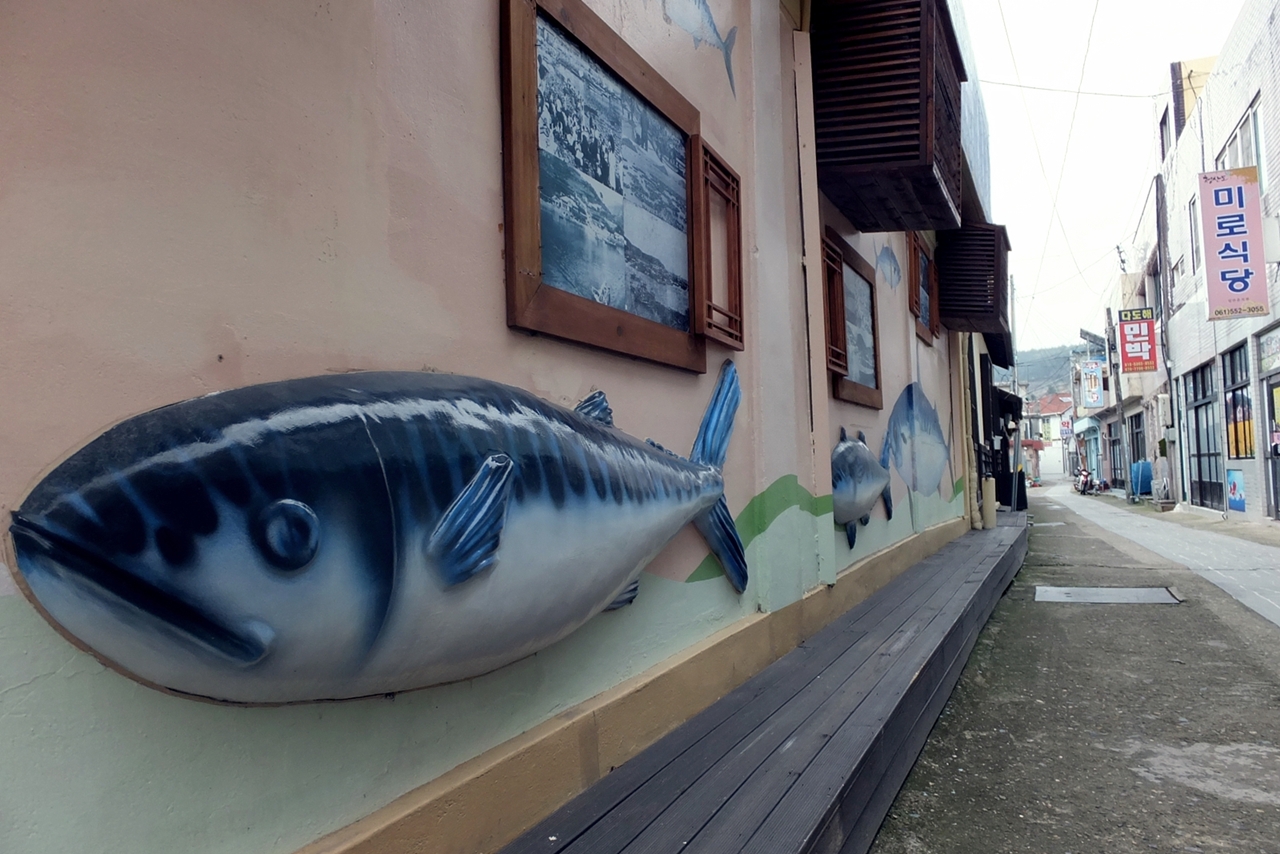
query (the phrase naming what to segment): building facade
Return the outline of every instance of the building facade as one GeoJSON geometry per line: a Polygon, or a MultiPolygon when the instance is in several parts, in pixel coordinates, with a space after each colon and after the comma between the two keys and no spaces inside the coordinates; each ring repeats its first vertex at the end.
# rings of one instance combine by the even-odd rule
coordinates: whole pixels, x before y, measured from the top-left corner
{"type": "MultiPolygon", "coordinates": [[[[736,366],[742,397],[722,470],[725,497],[744,547],[750,581],[738,592],[692,526],[655,545],[632,604],[602,613],[554,644],[479,676],[339,703],[235,705],[158,690],[46,614],[12,538],[5,538],[0,576],[0,753],[8,773],[0,783],[0,851],[370,851],[409,838],[431,850],[490,851],[787,651],[821,625],[980,520],[981,478],[996,473],[1015,418],[992,390],[991,367],[1010,365],[1004,230],[991,222],[985,116],[958,3],[854,4],[753,0],[317,4],[285,1],[258,5],[24,4],[0,34],[9,86],[0,108],[5,141],[0,216],[4,223],[0,446],[0,503],[8,512],[27,507],[58,466],[116,426],[199,396],[308,377],[347,377],[357,389],[371,370],[456,375],[500,383],[567,409],[603,390],[618,430],[688,453],[726,359],[736,366]],[[872,87],[847,87],[848,37],[885,42],[869,11],[891,5],[913,31],[914,90],[890,110],[916,137],[908,151],[857,134],[878,102],[872,87]],[[834,516],[832,448],[858,434],[889,477],[888,495],[850,535],[834,516]]],[[[515,546],[482,576],[534,558],[515,546]]],[[[545,452],[539,464],[572,478],[572,464],[545,452]]],[[[139,494],[143,523],[167,509],[139,494]]],[[[586,563],[601,543],[577,542],[569,551],[586,563]]],[[[112,475],[130,495],[143,491],[123,468],[112,475]]]]}

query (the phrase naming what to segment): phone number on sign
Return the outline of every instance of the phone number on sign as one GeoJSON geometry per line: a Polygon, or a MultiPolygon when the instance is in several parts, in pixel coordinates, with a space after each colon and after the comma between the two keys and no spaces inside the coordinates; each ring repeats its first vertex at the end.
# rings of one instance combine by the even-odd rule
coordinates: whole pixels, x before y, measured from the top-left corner
{"type": "Polygon", "coordinates": [[[1212,316],[1216,318],[1246,315],[1263,315],[1268,314],[1264,306],[1249,306],[1248,307],[1230,308],[1219,308],[1214,310],[1212,316]]]}

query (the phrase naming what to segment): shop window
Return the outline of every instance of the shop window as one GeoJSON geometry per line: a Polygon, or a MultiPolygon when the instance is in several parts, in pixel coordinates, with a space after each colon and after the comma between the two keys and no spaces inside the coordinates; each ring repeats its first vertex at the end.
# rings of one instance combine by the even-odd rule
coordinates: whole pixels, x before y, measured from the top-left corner
{"type": "Polygon", "coordinates": [[[702,140],[699,112],[580,0],[503,0],[501,37],[507,312],[508,325],[698,372],[706,370],[706,340],[743,349],[739,176],[702,140]]]}
{"type": "Polygon", "coordinates": [[[910,310],[915,318],[916,333],[920,339],[930,344],[940,331],[940,321],[938,309],[938,280],[932,250],[919,232],[911,232],[909,236],[909,281],[911,285],[909,293],[910,310]]]}
{"type": "Polygon", "coordinates": [[[874,269],[833,230],[828,228],[823,242],[823,270],[825,293],[827,364],[832,380],[832,393],[838,399],[878,409],[883,407],[874,269]]]}
{"type": "Polygon", "coordinates": [[[1251,459],[1255,457],[1255,444],[1247,348],[1243,344],[1223,356],[1223,379],[1225,411],[1227,432],[1227,454],[1229,459],[1251,459]]]}
{"type": "Polygon", "coordinates": [[[1193,275],[1198,269],[1200,261],[1200,231],[1201,225],[1197,197],[1193,196],[1189,201],[1188,206],[1191,262],[1193,275]]]}

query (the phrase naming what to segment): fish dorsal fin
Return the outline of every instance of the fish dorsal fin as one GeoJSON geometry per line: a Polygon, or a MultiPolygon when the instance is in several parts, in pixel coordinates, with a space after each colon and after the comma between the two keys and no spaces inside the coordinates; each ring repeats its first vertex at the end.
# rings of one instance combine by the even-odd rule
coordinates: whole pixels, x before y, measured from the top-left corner
{"type": "Polygon", "coordinates": [[[860,430],[857,435],[857,440],[861,443],[865,445],[866,443],[865,433],[860,430]]]}
{"type": "Polygon", "coordinates": [[[575,412],[587,418],[610,427],[614,426],[612,410],[603,391],[595,391],[582,400],[575,408],[575,412]]]}
{"type": "Polygon", "coordinates": [[[650,438],[646,438],[645,442],[655,449],[675,458],[682,459],[679,455],[663,446],[650,438]]]}
{"type": "Polygon", "coordinates": [[[426,546],[428,556],[434,560],[446,584],[452,586],[467,580],[493,564],[496,557],[505,520],[513,467],[513,461],[506,454],[492,454],[484,460],[475,476],[454,499],[435,528],[426,546]]]}
{"type": "Polygon", "coordinates": [[[840,442],[848,441],[848,436],[846,428],[842,425],[840,428],[840,442]]]}

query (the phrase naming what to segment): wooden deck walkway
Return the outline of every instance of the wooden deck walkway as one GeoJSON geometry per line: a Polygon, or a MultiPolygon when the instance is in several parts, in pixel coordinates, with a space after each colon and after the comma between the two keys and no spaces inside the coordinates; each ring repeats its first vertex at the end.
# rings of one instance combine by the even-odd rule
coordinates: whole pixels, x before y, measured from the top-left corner
{"type": "Polygon", "coordinates": [[[999,528],[969,532],[901,575],[778,661],[620,767],[506,847],[503,854],[673,854],[782,854],[808,852],[859,854],[867,850],[958,679],[979,632],[1027,553],[1026,514],[1001,512],[999,528]]]}

